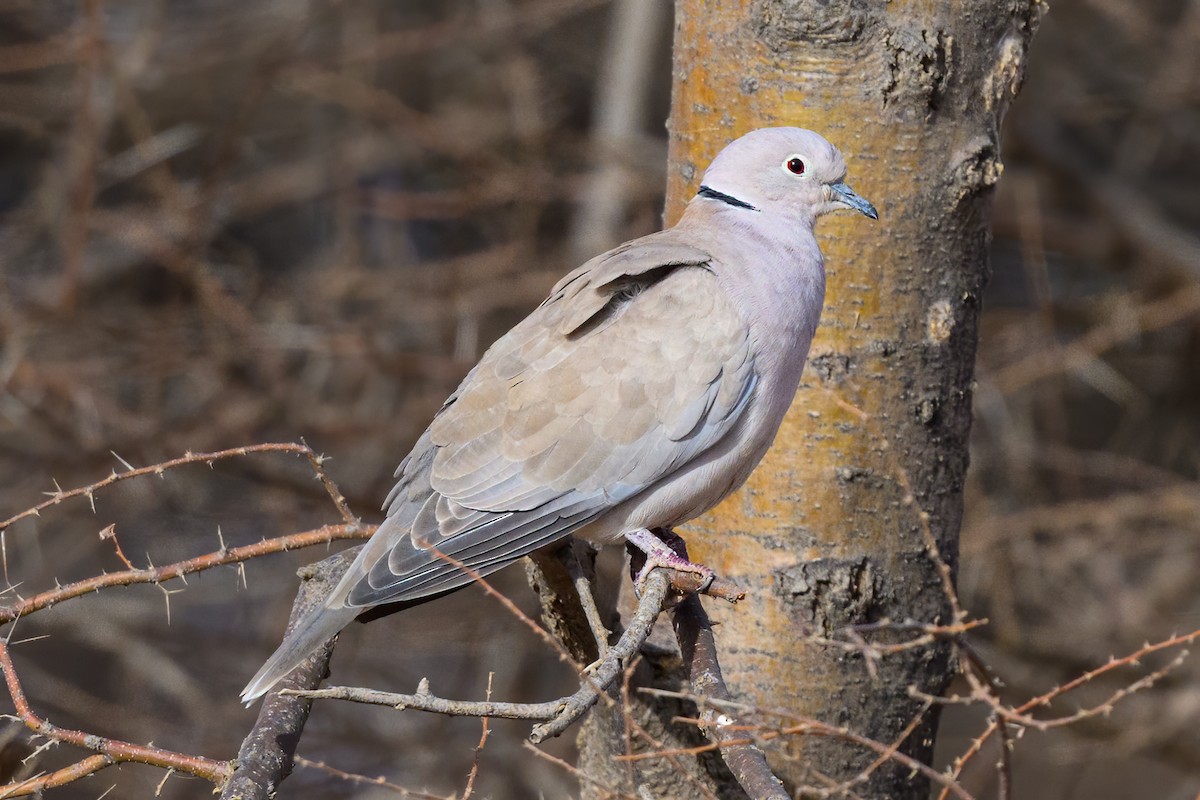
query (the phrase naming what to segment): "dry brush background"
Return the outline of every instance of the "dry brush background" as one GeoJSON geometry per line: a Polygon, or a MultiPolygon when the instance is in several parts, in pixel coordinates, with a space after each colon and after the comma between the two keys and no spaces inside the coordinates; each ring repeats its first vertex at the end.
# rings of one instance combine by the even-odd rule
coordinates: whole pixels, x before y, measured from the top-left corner
{"type": "MultiPolygon", "coordinates": [[[[671,17],[665,4],[551,0],[229,2],[3,0],[0,20],[0,517],[10,517],[55,492],[189,452],[306,438],[357,513],[373,520],[395,465],[439,404],[494,337],[520,318],[581,255],[656,228],[662,204],[671,17]]],[[[1005,132],[1005,174],[996,199],[992,281],[986,296],[960,577],[963,605],[991,623],[969,637],[1016,704],[1151,642],[1200,627],[1200,5],[1195,0],[1058,0],[1034,42],[1028,75],[1005,132]]],[[[294,569],[325,554],[321,547],[258,559],[163,584],[109,589],[16,621],[11,653],[34,710],[58,725],[219,759],[231,758],[253,720],[235,694],[277,641],[295,590],[294,569]]],[[[337,513],[303,457],[264,453],[120,483],[101,492],[26,517],[4,532],[4,603],[123,566],[107,526],[133,565],[161,564],[338,521],[337,513]]],[[[1014,744],[1015,798],[1195,798],[1200,790],[1200,693],[1195,662],[1186,662],[1112,710],[1045,733],[1029,730],[1014,744]]],[[[338,682],[409,691],[426,675],[441,695],[481,698],[490,678],[495,698],[535,701],[564,693],[573,677],[521,624],[476,589],[345,634],[333,662],[338,682]]],[[[301,764],[284,795],[334,797],[462,795],[481,730],[475,721],[318,703],[299,754],[337,769],[301,764]],[[373,786],[335,771],[388,779],[373,786]]],[[[497,721],[480,759],[474,792],[486,797],[573,796],[577,779],[521,747],[524,726],[497,721]]],[[[127,764],[49,793],[50,797],[150,796],[164,772],[127,764]]],[[[1057,715],[1094,705],[1180,654],[1174,647],[1055,701],[1057,715]]],[[[948,764],[985,725],[986,707],[947,710],[939,750],[948,764]]],[[[963,785],[977,797],[996,794],[995,751],[968,762],[963,785]]],[[[208,797],[208,783],[173,775],[160,787],[163,798],[208,797]]],[[[50,771],[79,759],[65,744],[39,752],[25,770],[50,771]]],[[[518,569],[497,582],[529,608],[533,601],[518,569]]],[[[24,726],[12,723],[4,756],[23,753],[24,726]]]]}

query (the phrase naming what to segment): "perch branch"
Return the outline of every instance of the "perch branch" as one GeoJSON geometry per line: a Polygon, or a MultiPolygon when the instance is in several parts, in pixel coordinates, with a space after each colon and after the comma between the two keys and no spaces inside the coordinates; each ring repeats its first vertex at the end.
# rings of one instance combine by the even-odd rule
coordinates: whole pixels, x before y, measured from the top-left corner
{"type": "Polygon", "coordinates": [[[621,673],[623,661],[633,655],[645,641],[667,597],[670,581],[666,571],[659,569],[652,572],[645,582],[645,590],[634,615],[617,644],[611,647],[580,688],[573,695],[544,703],[524,704],[493,701],[462,701],[436,697],[429,690],[427,680],[422,680],[415,694],[402,694],[352,687],[329,687],[325,689],[300,691],[286,690],[281,693],[312,699],[334,699],[388,706],[398,709],[412,709],[457,716],[497,717],[545,721],[533,728],[530,738],[535,744],[559,735],[595,704],[602,693],[621,673]]]}

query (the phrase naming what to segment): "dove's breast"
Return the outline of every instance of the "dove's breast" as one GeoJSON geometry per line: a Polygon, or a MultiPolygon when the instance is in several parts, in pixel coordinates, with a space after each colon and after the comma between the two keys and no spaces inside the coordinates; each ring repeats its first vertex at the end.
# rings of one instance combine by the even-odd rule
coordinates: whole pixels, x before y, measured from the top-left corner
{"type": "MultiPolygon", "coordinates": [[[[793,252],[774,255],[775,261],[756,271],[724,271],[718,257],[709,280],[726,301],[718,304],[724,314],[736,315],[743,335],[749,367],[736,421],[689,461],[620,504],[577,534],[600,543],[618,542],[625,532],[637,528],[673,527],[703,514],[742,485],[769,449],[796,392],[821,309],[824,292],[824,272],[814,240],[809,251],[800,256],[793,252]],[[784,269],[771,269],[782,258],[793,259],[784,269]]],[[[714,325],[713,319],[676,320],[676,325],[714,325]]]]}

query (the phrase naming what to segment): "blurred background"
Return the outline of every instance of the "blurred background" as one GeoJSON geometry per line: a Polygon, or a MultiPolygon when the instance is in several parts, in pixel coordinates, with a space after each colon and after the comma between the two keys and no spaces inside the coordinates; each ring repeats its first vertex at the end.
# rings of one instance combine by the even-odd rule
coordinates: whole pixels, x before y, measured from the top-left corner
{"type": "MultiPolygon", "coordinates": [[[[303,437],[320,453],[356,512],[374,521],[397,461],[481,352],[587,255],[660,226],[670,85],[671,8],[659,0],[271,0],[250,4],[225,0],[0,0],[0,518],[111,472],[197,451],[303,437]]],[[[991,624],[971,637],[1017,703],[1142,645],[1200,624],[1200,1],[1056,0],[1034,42],[1025,85],[1005,127],[1005,173],[995,201],[993,276],[985,301],[960,583],[965,606],[991,624]]],[[[220,569],[167,585],[112,589],[19,621],[12,653],[35,710],[57,724],[222,759],[231,758],[254,719],[235,695],[277,642],[296,587],[295,568],[324,556],[324,547],[220,569]]],[[[10,528],[3,537],[6,587],[21,595],[123,566],[99,531],[111,523],[134,564],[171,562],[229,546],[315,527],[337,516],[302,460],[260,455],[130,483],[54,510],[10,528]]],[[[557,697],[573,680],[551,651],[484,594],[475,589],[345,634],[334,659],[335,681],[410,692],[424,675],[443,696],[481,697],[493,671],[493,696],[517,701],[557,697]]],[[[1016,798],[1196,798],[1200,790],[1200,685],[1192,662],[1100,717],[1016,742],[1016,798]]],[[[479,722],[319,703],[300,746],[301,757],[394,784],[376,787],[303,763],[283,789],[289,797],[387,797],[462,794],[480,734],[479,722]]],[[[579,791],[570,773],[521,749],[527,725],[500,721],[480,758],[476,792],[487,798],[570,797],[579,791]]],[[[128,765],[49,793],[54,797],[150,797],[164,774],[128,765]]],[[[985,721],[984,711],[953,708],[944,715],[940,758],[962,754],[985,721]]],[[[1141,674],[1126,670],[1054,705],[1057,714],[1099,701],[1141,674]]],[[[975,760],[964,783],[977,796],[995,792],[994,752],[975,760]]],[[[174,775],[157,790],[170,799],[210,797],[210,785],[174,775]]],[[[27,769],[52,770],[78,755],[63,746],[40,753],[27,769]]],[[[533,601],[518,568],[497,582],[529,609],[533,601]]],[[[570,759],[569,740],[550,749],[570,759]]]]}

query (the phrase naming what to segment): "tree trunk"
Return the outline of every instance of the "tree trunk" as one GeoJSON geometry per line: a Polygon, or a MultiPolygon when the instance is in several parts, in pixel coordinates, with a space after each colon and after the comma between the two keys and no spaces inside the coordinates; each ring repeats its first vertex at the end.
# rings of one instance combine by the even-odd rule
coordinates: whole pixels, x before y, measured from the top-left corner
{"type": "MultiPolygon", "coordinates": [[[[846,154],[849,184],[880,209],[878,224],[850,214],[828,217],[818,229],[829,272],[826,307],[802,386],[773,448],[744,490],[683,532],[694,558],[750,589],[750,598],[734,608],[708,601],[728,686],[743,701],[844,727],[888,745],[897,739],[923,707],[908,690],[940,693],[954,672],[947,643],[907,650],[867,664],[861,652],[814,641],[837,637],[850,625],[906,620],[951,623],[948,595],[925,540],[930,533],[953,568],[961,514],[980,300],[987,274],[991,190],[1000,175],[1000,122],[1020,83],[1027,47],[1044,7],[1037,0],[867,3],[860,0],[678,0],[667,217],[673,220],[697,189],[702,170],[725,143],[758,126],[796,125],[820,131],[846,154]]],[[[782,737],[769,752],[771,764],[792,791],[858,776],[878,754],[836,738],[782,737]]],[[[583,736],[582,771],[625,785],[645,784],[653,797],[693,796],[692,787],[610,762],[625,748],[625,727],[600,708],[583,736]]],[[[913,798],[926,796],[929,787],[908,768],[889,763],[852,790],[862,797],[913,798]]],[[[712,758],[677,765],[724,797],[743,796],[712,758]]],[[[928,763],[937,721],[931,712],[904,741],[902,751],[928,763]]],[[[638,699],[630,714],[639,721],[667,719],[680,711],[638,699]]],[[[900,641],[912,635],[884,631],[875,640],[900,641]]],[[[668,684],[680,682],[662,666],[654,678],[668,684]]],[[[584,795],[604,793],[593,784],[584,795]]]]}

